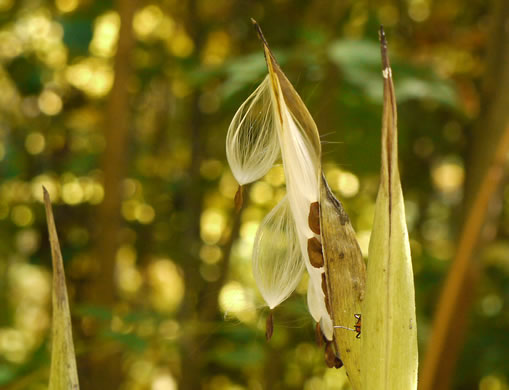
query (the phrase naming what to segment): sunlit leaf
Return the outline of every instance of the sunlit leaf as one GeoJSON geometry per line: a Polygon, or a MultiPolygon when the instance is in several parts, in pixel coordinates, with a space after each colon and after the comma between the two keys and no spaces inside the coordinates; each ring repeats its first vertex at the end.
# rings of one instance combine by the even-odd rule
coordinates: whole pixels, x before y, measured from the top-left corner
{"type": "Polygon", "coordinates": [[[366,291],[362,311],[361,363],[362,389],[369,390],[417,389],[417,351],[417,337],[413,275],[409,241],[405,218],[405,212],[398,167],[397,122],[396,102],[392,80],[392,73],[388,59],[385,36],[382,30],[382,54],[384,85],[384,104],[382,126],[382,156],[381,179],[376,204],[374,222],[369,248],[366,291]]]}
{"type": "Polygon", "coordinates": [[[52,302],[53,306],[52,327],[52,345],[51,366],[49,384],[49,390],[78,390],[79,386],[72,334],[72,330],[69,306],[62,257],[51,205],[49,194],[44,187],[44,200],[52,255],[53,273],[53,285],[52,302]]]}

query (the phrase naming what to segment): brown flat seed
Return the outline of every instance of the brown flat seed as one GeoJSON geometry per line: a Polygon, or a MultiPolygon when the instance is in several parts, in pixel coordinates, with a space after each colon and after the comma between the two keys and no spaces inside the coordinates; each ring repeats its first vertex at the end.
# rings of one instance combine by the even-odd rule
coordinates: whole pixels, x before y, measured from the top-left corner
{"type": "Polygon", "coordinates": [[[337,357],[335,357],[335,362],[334,367],[337,369],[341,368],[343,365],[343,363],[341,359],[337,357]]]}
{"type": "Polygon", "coordinates": [[[326,297],[328,293],[327,287],[327,284],[325,272],[323,273],[322,274],[322,280],[321,287],[323,292],[326,297]]]}
{"type": "Polygon", "coordinates": [[[324,342],[324,337],[319,323],[316,324],[315,333],[316,341],[318,346],[321,348],[324,342]]]}
{"type": "Polygon", "coordinates": [[[243,186],[239,186],[234,198],[234,202],[236,211],[239,212],[242,207],[243,203],[243,186]]]}
{"type": "Polygon", "coordinates": [[[325,349],[325,362],[328,368],[332,368],[335,367],[336,361],[337,358],[333,349],[333,345],[332,341],[327,340],[326,342],[325,349]]]}
{"type": "Polygon", "coordinates": [[[271,310],[266,320],[266,339],[268,342],[271,338],[273,334],[273,314],[271,310]]]}
{"type": "Polygon", "coordinates": [[[321,268],[324,264],[324,260],[322,250],[322,246],[320,242],[317,237],[313,237],[309,239],[308,240],[308,244],[307,246],[308,254],[310,261],[311,265],[316,268],[321,268]]]}
{"type": "Polygon", "coordinates": [[[329,300],[327,296],[327,294],[324,298],[324,302],[325,302],[326,309],[329,315],[333,315],[331,313],[331,310],[329,300]]]}
{"type": "Polygon", "coordinates": [[[320,230],[319,203],[317,202],[313,202],[315,203],[311,203],[310,210],[308,218],[308,223],[310,228],[315,234],[319,235],[320,234],[320,230]]]}
{"type": "Polygon", "coordinates": [[[322,273],[322,285],[321,283],[322,290],[324,294],[324,301],[328,314],[331,315],[331,310],[328,296],[327,283],[325,273],[322,273]]]}

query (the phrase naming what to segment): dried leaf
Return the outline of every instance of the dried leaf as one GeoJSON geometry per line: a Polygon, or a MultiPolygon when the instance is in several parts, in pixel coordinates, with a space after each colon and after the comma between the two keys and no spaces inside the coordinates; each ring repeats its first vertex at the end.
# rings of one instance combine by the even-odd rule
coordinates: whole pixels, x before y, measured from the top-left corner
{"type": "Polygon", "coordinates": [[[408,235],[405,219],[404,204],[398,168],[397,123],[396,103],[391,70],[387,54],[387,41],[381,28],[382,59],[384,82],[384,103],[382,125],[382,146],[381,179],[376,204],[374,222],[369,248],[366,290],[362,311],[363,329],[361,340],[361,368],[363,389],[370,390],[416,389],[418,358],[413,274],[408,235]]]}
{"type": "Polygon", "coordinates": [[[53,285],[52,302],[53,306],[52,327],[52,346],[51,367],[49,383],[49,390],[78,390],[79,386],[72,334],[72,329],[62,256],[52,210],[51,202],[47,191],[43,186],[45,208],[52,254],[53,276],[53,285]]]}
{"type": "Polygon", "coordinates": [[[364,293],[366,273],[365,263],[352,226],[348,217],[340,202],[336,199],[322,174],[321,187],[320,216],[323,252],[325,263],[329,301],[331,306],[333,324],[340,327],[334,329],[334,340],[336,347],[340,354],[352,386],[356,390],[361,388],[360,365],[360,351],[361,345],[354,332],[344,328],[352,328],[355,324],[354,314],[361,312],[361,305],[364,293]]]}

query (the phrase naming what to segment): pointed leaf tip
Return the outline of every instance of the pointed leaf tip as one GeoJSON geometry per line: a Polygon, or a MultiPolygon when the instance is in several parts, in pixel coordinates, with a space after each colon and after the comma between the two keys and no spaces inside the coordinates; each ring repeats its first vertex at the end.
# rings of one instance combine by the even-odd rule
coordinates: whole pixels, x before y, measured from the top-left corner
{"type": "Polygon", "coordinates": [[[383,27],[381,24],[380,28],[379,33],[380,46],[381,50],[382,68],[384,73],[384,78],[388,78],[387,77],[386,73],[391,72],[386,70],[389,69],[390,71],[390,63],[388,53],[388,44],[385,32],[383,27]]]}
{"type": "Polygon", "coordinates": [[[263,43],[264,45],[268,47],[269,46],[261,28],[259,24],[252,18],[251,17],[251,21],[254,26],[259,38],[263,43]]]}
{"type": "Polygon", "coordinates": [[[397,109],[385,35],[381,28],[381,51],[384,81],[384,100],[382,126],[382,154],[380,184],[376,202],[374,220],[369,246],[366,292],[362,307],[361,368],[363,390],[383,390],[402,389],[415,390],[417,386],[417,377],[418,357],[415,309],[415,294],[410,247],[406,223],[403,197],[398,168],[397,125],[397,109]]]}
{"type": "Polygon", "coordinates": [[[48,230],[52,256],[53,271],[52,302],[53,309],[52,320],[52,343],[51,364],[49,384],[49,390],[67,390],[69,389],[78,390],[79,386],[72,334],[72,330],[69,306],[62,257],[57,233],[53,215],[50,197],[48,191],[43,187],[44,200],[48,230]]]}

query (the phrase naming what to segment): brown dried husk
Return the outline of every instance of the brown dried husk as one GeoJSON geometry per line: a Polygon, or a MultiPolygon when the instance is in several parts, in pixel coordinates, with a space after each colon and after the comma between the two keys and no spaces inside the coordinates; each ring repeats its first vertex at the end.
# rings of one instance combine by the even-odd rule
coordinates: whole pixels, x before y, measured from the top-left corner
{"type": "MultiPolygon", "coordinates": [[[[366,266],[359,246],[357,242],[355,232],[345,211],[340,201],[336,199],[329,187],[323,174],[320,189],[320,216],[321,234],[327,284],[332,319],[335,326],[354,328],[356,321],[355,314],[361,314],[361,305],[364,295],[366,275],[366,266]]],[[[334,343],[346,370],[353,389],[357,390],[361,389],[360,364],[360,354],[361,344],[354,331],[341,328],[334,328],[334,343]]]]}

